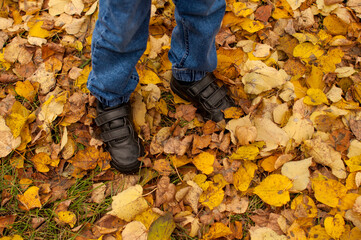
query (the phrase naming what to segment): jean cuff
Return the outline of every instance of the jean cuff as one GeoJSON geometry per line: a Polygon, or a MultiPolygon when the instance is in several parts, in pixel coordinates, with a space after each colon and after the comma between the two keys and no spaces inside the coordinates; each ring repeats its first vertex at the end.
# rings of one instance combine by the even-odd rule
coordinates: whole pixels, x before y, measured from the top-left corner
{"type": "Polygon", "coordinates": [[[99,100],[104,107],[114,107],[126,102],[128,102],[130,98],[130,95],[124,96],[119,98],[107,99],[104,98],[100,96],[101,92],[97,89],[93,87],[88,85],[87,87],[88,89],[92,94],[94,96],[99,100]]]}
{"type": "Polygon", "coordinates": [[[205,77],[208,72],[204,71],[200,71],[182,68],[174,68],[173,66],[172,71],[173,77],[180,81],[191,82],[199,81],[200,80],[204,77],[205,77]]]}

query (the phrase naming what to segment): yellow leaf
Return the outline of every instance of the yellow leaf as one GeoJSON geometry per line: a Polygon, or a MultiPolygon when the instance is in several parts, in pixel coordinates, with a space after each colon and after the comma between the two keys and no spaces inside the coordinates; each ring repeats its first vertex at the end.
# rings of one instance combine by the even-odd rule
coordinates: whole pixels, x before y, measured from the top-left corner
{"type": "Polygon", "coordinates": [[[3,237],[0,238],[0,240],[23,240],[23,238],[19,235],[15,234],[17,235],[15,235],[11,237],[7,236],[3,237]]]}
{"type": "Polygon", "coordinates": [[[49,155],[43,152],[36,154],[31,160],[34,164],[37,171],[42,172],[48,172],[49,170],[48,166],[51,162],[51,159],[49,155]]]}
{"type": "Polygon", "coordinates": [[[361,169],[361,155],[356,156],[352,157],[347,160],[345,160],[346,165],[349,167],[349,171],[352,172],[360,171],[361,169]]]}
{"type": "Polygon", "coordinates": [[[38,115],[38,120],[43,121],[47,124],[49,124],[53,122],[56,118],[59,115],[63,112],[63,108],[65,103],[67,99],[67,92],[62,92],[56,96],[52,95],[45,101],[41,107],[41,110],[38,115]]]}
{"type": "Polygon", "coordinates": [[[318,43],[319,39],[317,36],[311,33],[294,33],[292,36],[296,38],[300,43],[306,42],[310,42],[315,45],[316,44],[318,43]]]}
{"type": "Polygon", "coordinates": [[[306,234],[305,232],[300,226],[297,222],[294,222],[287,230],[287,239],[292,240],[307,240],[306,234]]]}
{"type": "Polygon", "coordinates": [[[207,206],[208,207],[212,210],[214,208],[218,206],[222,203],[224,197],[224,193],[223,189],[216,186],[211,182],[210,182],[209,186],[201,195],[199,199],[199,201],[203,206],[207,206]]]}
{"type": "Polygon", "coordinates": [[[217,69],[221,75],[223,75],[231,79],[233,79],[239,76],[239,72],[237,68],[233,67],[240,65],[244,60],[244,53],[242,49],[241,48],[231,49],[223,48],[219,48],[217,51],[217,69]]]}
{"type": "Polygon", "coordinates": [[[328,100],[326,95],[324,94],[322,90],[318,89],[311,88],[307,90],[307,95],[304,99],[303,102],[308,105],[315,106],[320,105],[324,103],[324,104],[328,104],[328,100]]]}
{"type": "Polygon", "coordinates": [[[81,70],[81,75],[78,77],[74,83],[75,86],[82,90],[82,92],[87,93],[89,93],[89,91],[86,86],[88,77],[90,72],[91,72],[91,65],[86,65],[82,71],[81,70]]]}
{"type": "MultiPolygon", "coordinates": [[[[353,189],[357,189],[359,187],[356,184],[356,176],[357,172],[352,172],[347,176],[346,183],[346,188],[349,190],[353,189]]],[[[345,160],[346,164],[348,163],[345,160]]]]}
{"type": "Polygon", "coordinates": [[[0,53],[0,69],[8,70],[11,66],[11,63],[7,62],[4,58],[4,56],[3,49],[0,53]]]}
{"type": "Polygon", "coordinates": [[[14,157],[10,159],[10,162],[11,166],[17,168],[17,169],[24,168],[24,161],[23,157],[19,156],[18,157],[14,157]]]}
{"type": "Polygon", "coordinates": [[[354,227],[354,228],[350,230],[349,227],[350,229],[349,225],[347,225],[344,227],[348,230],[346,231],[342,234],[342,235],[340,239],[343,240],[357,240],[361,239],[361,231],[358,227],[354,227]]]}
{"type": "Polygon", "coordinates": [[[193,179],[194,182],[204,191],[206,191],[209,186],[210,186],[211,181],[205,181],[207,180],[207,176],[203,174],[197,174],[193,179]]]}
{"type": "Polygon", "coordinates": [[[334,72],[336,69],[336,64],[340,63],[344,54],[344,52],[340,49],[336,48],[329,51],[327,54],[320,57],[319,57],[318,61],[317,61],[319,65],[324,73],[334,72]]]}
{"type": "Polygon", "coordinates": [[[292,182],[286,177],[282,175],[278,174],[272,174],[267,177],[254,189],[254,193],[258,195],[263,201],[273,206],[277,206],[278,207],[282,206],[288,202],[290,201],[289,191],[288,191],[292,186],[292,182]]]}
{"type": "Polygon", "coordinates": [[[110,214],[124,220],[129,222],[129,221],[133,220],[135,216],[143,212],[148,209],[148,205],[146,200],[142,196],[143,192],[143,188],[139,185],[135,185],[123,191],[112,197],[113,200],[112,205],[112,210],[108,213],[110,214]]]}
{"type": "Polygon", "coordinates": [[[242,146],[237,149],[237,151],[230,156],[230,159],[243,160],[255,160],[259,153],[259,148],[253,145],[248,145],[246,146],[242,146]]]}
{"type": "Polygon", "coordinates": [[[11,130],[14,137],[15,138],[19,136],[22,130],[26,123],[28,117],[30,113],[30,111],[25,108],[20,102],[17,101],[16,100],[11,109],[11,113],[10,115],[6,117],[6,124],[11,130]]]}
{"type": "Polygon", "coordinates": [[[291,209],[294,210],[295,210],[295,216],[299,218],[301,217],[316,218],[318,214],[318,210],[313,200],[309,196],[302,194],[293,199],[293,200],[291,204],[291,209]],[[306,212],[307,216],[302,215],[306,212]]]}
{"type": "Polygon", "coordinates": [[[32,139],[31,134],[29,127],[30,126],[26,124],[23,128],[20,134],[21,139],[21,143],[19,147],[17,149],[18,151],[22,151],[25,150],[28,143],[31,142],[32,139]]]}
{"type": "Polygon", "coordinates": [[[73,212],[69,211],[61,211],[57,214],[58,216],[60,221],[63,223],[69,224],[70,227],[73,228],[77,220],[76,216],[73,212]]]}
{"type": "Polygon", "coordinates": [[[316,225],[311,228],[308,234],[310,240],[322,240],[320,239],[327,240],[331,240],[331,238],[327,233],[325,229],[320,225],[316,225]]]}
{"type": "Polygon", "coordinates": [[[264,24],[262,22],[254,20],[252,20],[248,18],[243,18],[241,23],[239,25],[245,30],[250,33],[254,33],[259,31],[260,30],[264,28],[264,24]]]}
{"type": "Polygon", "coordinates": [[[202,239],[204,240],[215,239],[227,236],[228,235],[232,234],[232,233],[231,229],[224,224],[220,222],[215,222],[210,228],[208,232],[204,235],[202,239]]]}
{"type": "Polygon", "coordinates": [[[346,187],[339,182],[335,180],[326,178],[321,175],[321,176],[312,179],[312,188],[314,191],[314,195],[316,199],[320,202],[325,204],[331,207],[335,207],[339,205],[340,198],[341,199],[346,195],[347,189],[346,187]]]}
{"type": "Polygon", "coordinates": [[[268,172],[272,172],[276,169],[275,167],[275,163],[278,158],[279,157],[274,155],[266,158],[262,161],[261,166],[264,170],[268,172]]]}
{"type": "Polygon", "coordinates": [[[249,8],[247,8],[247,5],[245,3],[241,2],[234,2],[232,6],[233,7],[232,10],[234,14],[238,17],[246,17],[254,12],[253,11],[253,10],[249,8]]]}
{"type": "Polygon", "coordinates": [[[215,186],[219,187],[217,188],[222,188],[229,184],[224,178],[222,174],[216,174],[213,178],[213,179],[215,186]]]}
{"type": "Polygon", "coordinates": [[[34,87],[32,83],[30,81],[26,80],[27,81],[19,81],[16,83],[15,90],[17,94],[23,97],[28,100],[28,101],[33,102],[36,96],[38,89],[38,87],[34,87]]]}
{"type": "Polygon", "coordinates": [[[151,225],[160,215],[156,213],[151,209],[150,208],[135,217],[134,220],[143,223],[147,230],[148,229],[149,229],[151,225]]]}
{"type": "Polygon", "coordinates": [[[17,195],[18,200],[24,205],[27,210],[29,210],[35,208],[39,208],[42,206],[40,201],[39,192],[39,188],[35,186],[31,186],[33,187],[28,188],[23,195],[17,195]]]}
{"type": "Polygon", "coordinates": [[[170,158],[171,161],[174,166],[178,168],[179,167],[183,166],[191,162],[193,161],[191,160],[193,159],[189,158],[185,155],[179,157],[175,155],[172,155],[170,158]]]}
{"type": "Polygon", "coordinates": [[[137,69],[139,76],[139,83],[144,84],[157,84],[162,83],[162,81],[158,76],[156,73],[151,70],[142,68],[138,69],[137,69]]]}
{"type": "Polygon", "coordinates": [[[236,119],[240,118],[243,114],[243,112],[241,108],[235,107],[231,107],[224,110],[224,116],[227,120],[229,118],[236,119]]]}
{"type": "Polygon", "coordinates": [[[168,112],[167,104],[165,100],[164,99],[160,99],[159,102],[158,101],[155,107],[158,112],[166,116],[167,116],[168,112]]]}
{"type": "Polygon", "coordinates": [[[355,193],[348,193],[343,197],[342,197],[338,206],[338,209],[344,211],[351,209],[352,209],[356,200],[360,195],[355,193]]]}
{"type": "Polygon", "coordinates": [[[327,32],[333,35],[346,35],[347,31],[348,25],[339,18],[336,16],[331,14],[327,16],[324,18],[323,23],[325,27],[327,32]]]}
{"type": "Polygon", "coordinates": [[[324,73],[323,72],[321,68],[317,67],[312,65],[312,68],[310,76],[306,79],[307,85],[311,87],[310,88],[318,89],[322,90],[324,88],[325,84],[323,80],[324,73]]]}
{"type": "Polygon", "coordinates": [[[34,182],[30,179],[26,178],[22,178],[19,182],[20,186],[21,184],[22,189],[26,189],[29,185],[33,183],[34,182]]]}
{"type": "Polygon", "coordinates": [[[293,15],[293,11],[291,7],[287,1],[288,0],[278,0],[276,3],[276,7],[273,12],[272,15],[272,16],[274,19],[291,18],[293,15]]]}
{"type": "Polygon", "coordinates": [[[51,36],[51,32],[45,29],[41,28],[42,24],[43,26],[44,21],[37,21],[31,28],[30,26],[29,32],[29,36],[42,38],[46,38],[50,36],[51,36]]]}
{"type": "Polygon", "coordinates": [[[241,165],[235,174],[234,172],[233,179],[233,183],[236,189],[240,191],[247,191],[248,188],[250,184],[253,179],[255,172],[258,168],[256,164],[255,164],[251,162],[248,161],[244,162],[244,167],[242,166],[241,165]]]}
{"type": "Polygon", "coordinates": [[[299,99],[304,97],[305,95],[306,97],[307,88],[301,85],[300,81],[296,79],[292,79],[289,81],[293,84],[294,88],[294,92],[296,96],[296,99],[299,99]]]}
{"type": "Polygon", "coordinates": [[[335,217],[326,217],[324,222],[326,233],[332,237],[332,238],[336,239],[340,237],[345,230],[345,223],[343,218],[342,215],[338,214],[336,214],[335,217]]]}
{"type": "Polygon", "coordinates": [[[319,46],[308,42],[304,42],[304,43],[299,44],[295,47],[293,51],[293,55],[294,57],[298,57],[303,61],[307,63],[308,63],[317,59],[323,55],[324,54],[324,50],[319,46]]]}
{"type": "Polygon", "coordinates": [[[201,171],[205,174],[207,174],[207,175],[212,173],[214,169],[213,168],[213,164],[215,160],[215,156],[207,152],[203,152],[201,153],[195,157],[194,157],[192,161],[196,168],[201,171]]]}
{"type": "Polygon", "coordinates": [[[332,38],[333,37],[324,30],[322,29],[317,33],[319,34],[317,34],[319,38],[323,43],[323,44],[327,44],[332,38]]]}

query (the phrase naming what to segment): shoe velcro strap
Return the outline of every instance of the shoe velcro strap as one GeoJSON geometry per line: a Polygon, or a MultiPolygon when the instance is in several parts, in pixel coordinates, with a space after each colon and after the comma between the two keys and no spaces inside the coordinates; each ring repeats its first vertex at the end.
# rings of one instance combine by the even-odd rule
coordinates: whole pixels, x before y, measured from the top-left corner
{"type": "Polygon", "coordinates": [[[193,96],[199,95],[199,94],[211,84],[214,82],[214,81],[210,75],[208,75],[201,80],[194,83],[188,90],[189,93],[193,96]]]}
{"type": "Polygon", "coordinates": [[[206,100],[207,103],[213,107],[216,107],[218,103],[224,99],[227,95],[227,91],[224,86],[222,86],[214,91],[206,100]]]}
{"type": "Polygon", "coordinates": [[[95,119],[97,126],[100,126],[108,122],[124,117],[128,115],[128,107],[120,107],[122,108],[117,108],[110,110],[108,110],[98,115],[95,119]]]}
{"type": "Polygon", "coordinates": [[[117,128],[107,131],[106,131],[100,134],[100,136],[104,142],[109,142],[113,140],[125,138],[129,136],[130,136],[130,130],[128,126],[125,126],[117,128]]]}

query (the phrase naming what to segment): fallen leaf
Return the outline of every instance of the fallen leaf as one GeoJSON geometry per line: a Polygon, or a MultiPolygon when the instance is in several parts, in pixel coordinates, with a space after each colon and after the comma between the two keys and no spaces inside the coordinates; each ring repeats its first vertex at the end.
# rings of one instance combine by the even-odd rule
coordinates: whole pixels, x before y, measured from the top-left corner
{"type": "Polygon", "coordinates": [[[113,199],[112,206],[112,210],[108,213],[126,221],[131,221],[137,215],[145,211],[148,207],[146,200],[142,197],[143,189],[140,185],[135,185],[117,194],[117,195],[111,198],[113,199]]]}
{"type": "Polygon", "coordinates": [[[73,228],[77,220],[76,216],[73,212],[69,211],[59,211],[57,214],[59,219],[61,223],[69,224],[70,227],[73,228]]]}
{"type": "Polygon", "coordinates": [[[215,222],[210,228],[208,232],[204,235],[202,239],[206,240],[210,239],[214,239],[227,236],[228,235],[232,234],[232,233],[231,229],[224,224],[220,222],[215,222]]]}
{"type": "Polygon", "coordinates": [[[312,156],[314,161],[320,164],[322,164],[331,168],[332,170],[332,174],[333,174],[337,177],[342,179],[346,178],[346,173],[344,164],[341,158],[341,154],[333,149],[333,148],[326,143],[320,138],[314,138],[316,139],[308,140],[304,141],[304,145],[309,155],[312,156]]]}
{"type": "Polygon", "coordinates": [[[286,240],[287,238],[286,236],[282,235],[278,235],[276,232],[269,228],[265,227],[251,227],[249,231],[251,236],[251,239],[254,240],[264,240],[268,239],[277,240],[286,240]]]}
{"type": "Polygon", "coordinates": [[[291,200],[290,199],[290,198],[288,190],[293,186],[292,182],[286,177],[282,175],[278,174],[274,174],[267,177],[254,189],[254,193],[258,195],[263,201],[273,206],[278,206],[278,207],[282,206],[291,200]]]}
{"type": "Polygon", "coordinates": [[[247,191],[248,188],[250,184],[254,177],[255,172],[257,169],[257,165],[251,162],[247,161],[245,162],[244,163],[244,167],[242,166],[240,166],[238,170],[234,173],[233,178],[233,183],[236,189],[240,191],[247,191]]]}
{"type": "Polygon", "coordinates": [[[147,240],[147,230],[145,226],[141,222],[137,221],[133,221],[129,223],[128,223],[123,230],[121,236],[123,240],[147,240]]]}
{"type": "Polygon", "coordinates": [[[176,225],[171,214],[170,213],[166,213],[166,214],[160,217],[156,220],[154,221],[150,227],[147,240],[168,240],[176,226],[176,225]]]}
{"type": "Polygon", "coordinates": [[[223,189],[217,186],[216,186],[212,183],[210,183],[208,187],[203,192],[200,196],[199,201],[202,205],[206,206],[210,209],[212,210],[213,209],[221,204],[224,198],[224,193],[223,189]]]}
{"type": "Polygon", "coordinates": [[[1,115],[0,118],[0,135],[2,136],[0,142],[0,158],[5,157],[9,154],[10,154],[12,150],[16,149],[21,143],[21,137],[14,138],[10,128],[5,124],[5,120],[1,115]]]}
{"type": "Polygon", "coordinates": [[[26,209],[26,210],[30,210],[34,208],[40,208],[42,205],[40,201],[39,192],[39,188],[35,186],[33,186],[29,188],[21,195],[17,195],[18,200],[21,202],[26,209]]]}
{"type": "Polygon", "coordinates": [[[331,207],[335,207],[339,205],[339,203],[340,199],[346,195],[347,189],[346,187],[336,180],[332,179],[328,179],[322,176],[319,176],[319,177],[311,179],[312,184],[312,188],[314,191],[314,195],[316,199],[320,202],[325,204],[331,207]]]}
{"type": "Polygon", "coordinates": [[[300,161],[293,161],[286,163],[282,166],[281,173],[285,176],[292,180],[293,180],[293,185],[291,189],[290,190],[298,191],[302,191],[306,189],[307,186],[310,181],[309,177],[310,173],[308,169],[311,166],[312,162],[312,158],[308,158],[300,161]]]}
{"type": "Polygon", "coordinates": [[[215,160],[215,156],[207,152],[203,152],[194,157],[192,161],[197,168],[197,169],[201,171],[205,174],[210,174],[214,171],[213,164],[215,160]]]}
{"type": "Polygon", "coordinates": [[[337,214],[333,217],[326,217],[324,223],[327,234],[336,239],[340,237],[345,230],[345,223],[343,218],[342,215],[338,214],[337,214]]]}
{"type": "Polygon", "coordinates": [[[289,77],[287,73],[282,69],[277,71],[275,68],[269,67],[264,63],[260,61],[250,61],[248,60],[244,66],[246,74],[242,78],[242,82],[245,86],[244,87],[245,92],[249,94],[259,94],[262,92],[270,90],[273,88],[278,87],[285,83],[289,77]]]}

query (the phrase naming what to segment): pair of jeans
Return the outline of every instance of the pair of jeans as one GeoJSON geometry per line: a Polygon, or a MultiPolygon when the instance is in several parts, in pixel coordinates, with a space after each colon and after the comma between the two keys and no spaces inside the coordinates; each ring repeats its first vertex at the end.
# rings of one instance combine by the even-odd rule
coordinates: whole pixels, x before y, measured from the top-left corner
{"type": "MultiPolygon", "coordinates": [[[[149,30],[151,0],[99,0],[99,16],[93,33],[92,46],[92,70],[88,79],[87,86],[93,95],[105,106],[112,107],[128,101],[131,94],[137,86],[139,78],[135,66],[139,59],[146,49],[149,30]]],[[[224,0],[173,0],[176,7],[175,14],[177,25],[173,30],[171,40],[171,48],[168,55],[172,65],[172,75],[179,80],[189,82],[197,81],[203,78],[207,72],[211,72],[217,67],[217,59],[215,43],[215,37],[220,27],[225,11],[226,4],[224,0]]]]}

